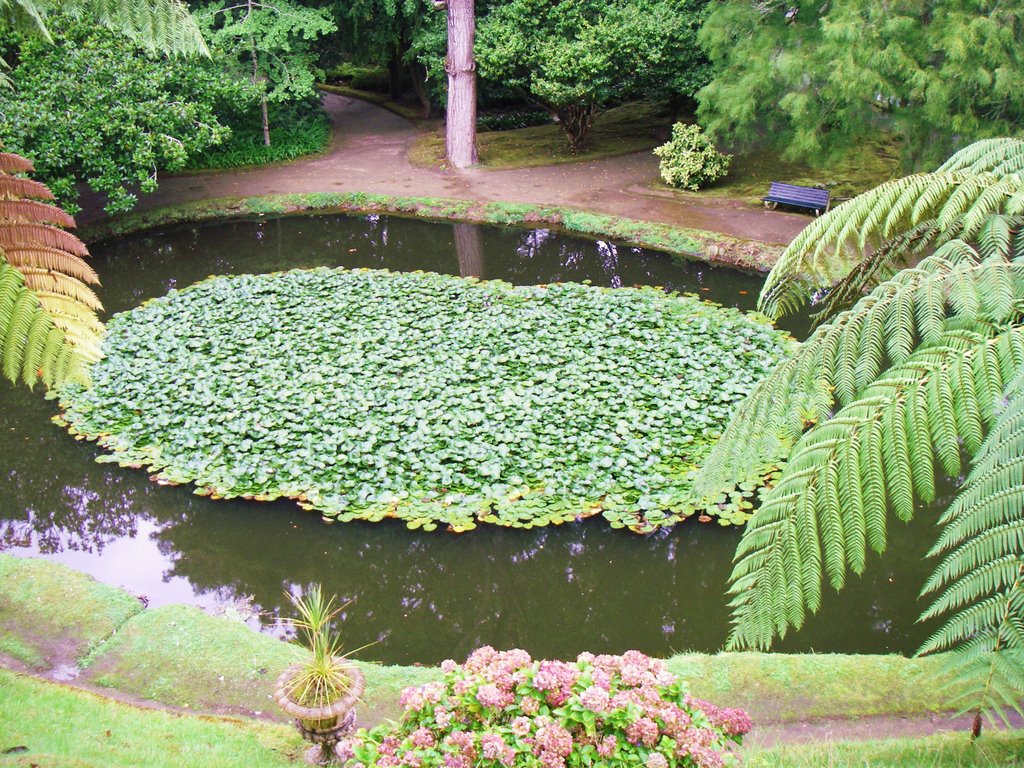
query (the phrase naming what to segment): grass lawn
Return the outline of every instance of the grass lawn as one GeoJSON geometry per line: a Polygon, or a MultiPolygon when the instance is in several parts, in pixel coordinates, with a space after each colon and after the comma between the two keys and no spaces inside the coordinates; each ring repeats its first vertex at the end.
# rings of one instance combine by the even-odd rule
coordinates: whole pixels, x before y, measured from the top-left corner
{"type": "Polygon", "coordinates": [[[837,742],[817,744],[784,745],[766,749],[750,749],[745,754],[744,768],[1016,768],[1024,765],[1024,732],[990,732],[976,742],[971,742],[965,734],[944,734],[922,738],[859,742],[837,742]]]}
{"type": "MultiPolygon", "coordinates": [[[[481,166],[494,169],[539,166],[598,159],[651,149],[664,141],[668,133],[668,111],[662,103],[638,102],[611,109],[596,117],[586,151],[575,153],[570,151],[565,135],[556,123],[505,131],[482,131],[477,134],[478,151],[481,166]]],[[[444,159],[444,134],[442,129],[422,135],[410,149],[409,159],[415,166],[428,167],[440,165],[444,159]]]]}
{"type": "MultiPolygon", "coordinates": [[[[177,714],[137,707],[99,697],[84,691],[23,676],[0,669],[0,766],[103,768],[126,768],[143,765],[149,768],[274,768],[299,765],[298,759],[305,746],[291,727],[248,720],[177,714]]],[[[743,750],[745,768],[1011,768],[1024,765],[1024,732],[989,732],[974,744],[963,734],[949,734],[915,739],[778,746],[743,750]]]]}
{"type": "Polygon", "coordinates": [[[277,768],[296,764],[293,759],[304,749],[298,734],[290,727],[253,721],[179,715],[135,707],[66,687],[0,670],[0,766],[102,768],[179,768],[186,765],[190,768],[277,768]]]}
{"type": "Polygon", "coordinates": [[[142,611],[142,604],[125,591],[99,583],[90,577],[65,566],[44,561],[0,556],[0,654],[5,654],[31,667],[46,668],[50,657],[78,659],[102,642],[132,616],[142,611]]]}

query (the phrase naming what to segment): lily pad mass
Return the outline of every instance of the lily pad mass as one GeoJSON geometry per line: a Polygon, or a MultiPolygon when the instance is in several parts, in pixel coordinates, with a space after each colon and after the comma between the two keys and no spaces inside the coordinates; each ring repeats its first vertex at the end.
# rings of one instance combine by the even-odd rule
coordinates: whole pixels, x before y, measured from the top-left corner
{"type": "MultiPolygon", "coordinates": [[[[105,357],[92,368],[92,387],[66,386],[59,393],[63,423],[74,434],[96,440],[111,452],[99,459],[149,469],[161,483],[195,483],[199,494],[267,500],[288,496],[334,520],[402,518],[411,528],[469,530],[481,522],[527,528],[601,514],[614,527],[646,532],[697,512],[689,496],[691,473],[705,458],[738,400],[789,350],[790,338],[758,317],[654,288],[607,289],[575,284],[520,287],[428,273],[317,269],[264,275],[211,278],[112,318],[104,344],[105,357]]],[[[751,504],[739,495],[711,509],[724,522],[743,522],[751,504]]]]}

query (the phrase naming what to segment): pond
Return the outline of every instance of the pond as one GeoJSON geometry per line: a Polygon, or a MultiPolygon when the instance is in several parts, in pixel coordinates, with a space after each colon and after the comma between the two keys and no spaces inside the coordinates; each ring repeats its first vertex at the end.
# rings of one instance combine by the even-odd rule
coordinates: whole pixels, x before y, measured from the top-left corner
{"type": "MultiPolygon", "coordinates": [[[[347,648],[371,644],[357,657],[393,663],[435,663],[447,657],[461,658],[480,644],[525,648],[538,657],[569,657],[583,650],[617,653],[632,647],[659,656],[687,650],[712,651],[722,646],[729,628],[725,586],[740,531],[694,521],[645,537],[612,530],[599,519],[528,531],[481,528],[460,536],[409,531],[400,523],[326,525],[291,502],[214,501],[193,495],[189,488],[156,486],[143,472],[95,463],[97,449],[48,424],[55,407],[36,393],[0,386],[0,458],[5,474],[0,506],[0,550],[60,561],[147,598],[151,606],[183,601],[212,610],[243,609],[273,632],[273,615],[287,612],[284,592],[315,581],[349,601],[344,628],[347,648]]],[[[93,262],[104,283],[99,294],[112,313],[214,274],[261,272],[322,265],[434,271],[528,284],[573,280],[614,287],[644,284],[695,293],[727,305],[753,308],[762,278],[678,259],[648,250],[567,236],[551,230],[481,227],[378,216],[321,216],[248,219],[172,228],[96,245],[93,262]]],[[[888,554],[835,598],[804,629],[778,646],[781,651],[912,652],[929,631],[914,622],[920,610],[915,595],[928,569],[923,561],[932,523],[921,518],[910,525],[894,524],[888,554]]]]}

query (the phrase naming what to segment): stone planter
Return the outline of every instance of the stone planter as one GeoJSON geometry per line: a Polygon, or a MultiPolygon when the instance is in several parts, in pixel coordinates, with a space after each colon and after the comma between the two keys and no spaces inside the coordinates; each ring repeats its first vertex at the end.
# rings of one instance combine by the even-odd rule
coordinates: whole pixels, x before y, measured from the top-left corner
{"type": "Polygon", "coordinates": [[[307,754],[307,760],[313,764],[326,765],[334,760],[336,743],[354,729],[356,712],[355,708],[365,688],[365,680],[361,671],[353,664],[341,662],[351,682],[350,688],[346,695],[323,707],[309,707],[301,705],[291,699],[287,693],[288,686],[303,665],[299,663],[292,665],[281,674],[277,681],[274,699],[283,710],[296,719],[296,725],[303,738],[315,744],[307,754]]]}

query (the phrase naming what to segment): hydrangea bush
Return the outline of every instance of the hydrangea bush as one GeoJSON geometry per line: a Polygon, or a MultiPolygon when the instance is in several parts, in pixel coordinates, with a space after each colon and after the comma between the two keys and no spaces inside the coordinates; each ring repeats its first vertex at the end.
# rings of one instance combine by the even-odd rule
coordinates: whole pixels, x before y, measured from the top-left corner
{"type": "Polygon", "coordinates": [[[666,670],[663,662],[632,650],[620,656],[583,653],[573,662],[534,660],[523,650],[499,652],[487,646],[474,651],[463,666],[451,661],[443,662],[444,680],[404,690],[401,701],[405,711],[401,723],[360,731],[338,744],[340,762],[349,768],[394,766],[460,768],[519,766],[534,768],[575,768],[585,766],[668,768],[719,768],[737,763],[733,749],[752,725],[748,714],[740,709],[724,709],[688,695],[685,684],[666,670]]]}
{"type": "Polygon", "coordinates": [[[677,123],[673,125],[671,139],[665,144],[654,149],[654,153],[660,158],[659,168],[663,180],[671,186],[683,189],[696,190],[725,176],[729,167],[731,156],[717,151],[712,141],[703,132],[700,126],[677,123]]]}

